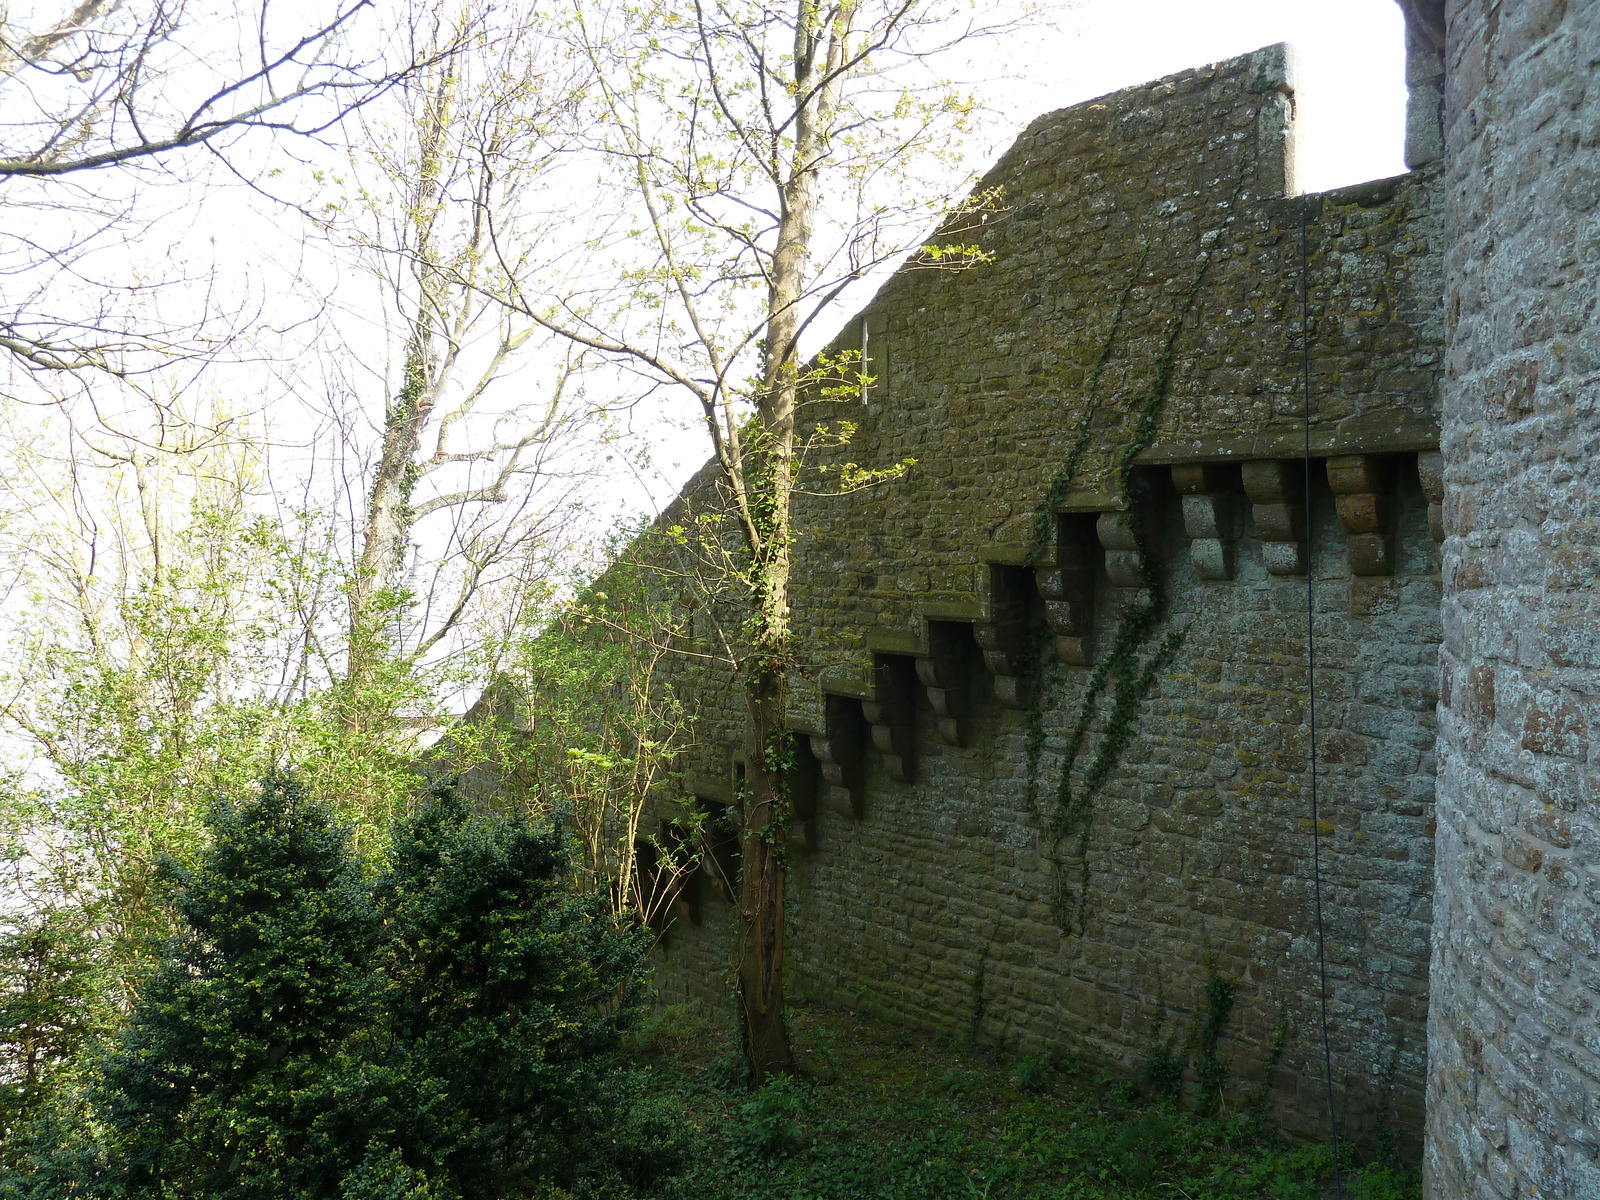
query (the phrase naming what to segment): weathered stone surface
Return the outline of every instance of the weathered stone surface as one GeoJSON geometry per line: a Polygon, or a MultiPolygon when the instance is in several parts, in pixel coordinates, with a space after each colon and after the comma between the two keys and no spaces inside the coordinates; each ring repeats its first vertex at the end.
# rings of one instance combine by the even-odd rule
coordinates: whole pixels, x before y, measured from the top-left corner
{"type": "Polygon", "coordinates": [[[1328,458],[1326,465],[1328,482],[1335,495],[1335,507],[1346,542],[1348,560],[1352,574],[1359,576],[1388,575],[1393,569],[1393,553],[1390,524],[1390,493],[1393,464],[1386,458],[1375,455],[1346,455],[1328,458]]]}
{"type": "Polygon", "coordinates": [[[1600,841],[1593,731],[1600,711],[1600,494],[1593,482],[1600,442],[1600,226],[1595,209],[1600,165],[1600,4],[1551,0],[1451,0],[1446,57],[1446,302],[1450,331],[1443,395],[1442,479],[1422,484],[1443,525],[1444,639],[1441,668],[1438,879],[1429,1039],[1427,1190],[1434,1200],[1487,1197],[1589,1198],[1600,1192],[1600,841]]]}
{"type": "Polygon", "coordinates": [[[1244,488],[1253,505],[1253,517],[1256,530],[1264,543],[1264,561],[1270,573],[1276,575],[1302,575],[1306,568],[1305,534],[1307,485],[1305,464],[1279,460],[1246,461],[1240,469],[1244,488]]]}
{"type": "MultiPolygon", "coordinates": [[[[1276,48],[1041,117],[987,178],[1011,203],[981,234],[993,262],[966,273],[902,272],[833,346],[860,349],[876,382],[859,402],[813,401],[804,419],[857,422],[852,461],[918,466],[881,488],[801,503],[796,542],[791,972],[795,992],[1023,1051],[1054,1047],[1132,1069],[1176,1022],[1194,1019],[1207,972],[1230,975],[1240,990],[1225,1046],[1237,1074],[1258,1075],[1285,1016],[1288,1052],[1269,1086],[1282,1122],[1315,1137],[1326,1133],[1316,998],[1308,775],[1317,764],[1333,1079],[1346,1135],[1383,1121],[1413,1140],[1426,1122],[1425,1181],[1431,1200],[1594,1200],[1600,1196],[1600,738],[1600,402],[1600,4],[1589,0],[1407,0],[1410,176],[1290,198],[1292,73],[1276,48]],[[1149,681],[1117,755],[1070,836],[1056,839],[1061,766],[1072,744],[1102,745],[1112,708],[1084,709],[1089,689],[1111,677],[1149,681]],[[1129,614],[1155,627],[1132,658],[1116,653],[1129,614]],[[1433,393],[1445,363],[1442,444],[1433,393]]],[[[735,679],[687,658],[673,681],[696,716],[699,747],[684,784],[722,832],[662,948],[662,997],[730,1005],[736,925],[725,880],[743,721],[735,679]]],[[[689,484],[669,521],[718,509],[711,469],[689,484]]],[[[1067,781],[1078,796],[1092,767],[1081,755],[1067,781]]]]}
{"type": "Polygon", "coordinates": [[[1237,473],[1225,467],[1202,464],[1173,466],[1172,477],[1174,485],[1181,494],[1184,528],[1190,539],[1190,555],[1199,578],[1219,581],[1233,579],[1235,544],[1237,533],[1237,497],[1239,482],[1237,473]]]}

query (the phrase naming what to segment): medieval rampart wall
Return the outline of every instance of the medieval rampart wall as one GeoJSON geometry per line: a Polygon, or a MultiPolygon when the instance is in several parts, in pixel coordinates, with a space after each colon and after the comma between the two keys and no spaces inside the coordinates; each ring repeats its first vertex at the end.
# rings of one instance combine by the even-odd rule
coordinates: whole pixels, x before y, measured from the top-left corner
{"type": "MultiPolygon", "coordinates": [[[[1180,1046],[1214,976],[1238,989],[1222,1049],[1237,1079],[1259,1077],[1282,1028],[1287,1044],[1270,1084],[1286,1124],[1323,1132],[1311,862],[1308,601],[1313,605],[1325,919],[1335,1080],[1356,1124],[1384,1114],[1412,1136],[1420,1129],[1431,868],[1440,499],[1434,395],[1440,342],[1436,188],[1427,172],[1302,199],[1292,193],[1293,81],[1281,47],[1105,97],[1037,120],[980,186],[1005,188],[1004,208],[976,234],[992,261],[964,272],[905,268],[833,347],[861,350],[874,383],[861,399],[816,400],[807,422],[854,422],[851,445],[813,451],[803,487],[826,491],[825,465],[915,463],[899,478],[847,496],[804,496],[798,509],[794,609],[800,667],[792,679],[798,832],[790,873],[791,990],[1022,1050],[1065,1049],[1134,1069],[1164,1043],[1180,1046]],[[1301,463],[1310,440],[1311,507],[1301,463]]],[[[664,997],[729,998],[732,907],[707,884],[668,935],[659,980],[664,997]]],[[[701,755],[687,779],[704,803],[732,800],[743,724],[735,681],[702,661],[682,667],[677,686],[698,703],[701,755]]],[[[716,508],[714,477],[703,473],[668,519],[716,508]]]]}

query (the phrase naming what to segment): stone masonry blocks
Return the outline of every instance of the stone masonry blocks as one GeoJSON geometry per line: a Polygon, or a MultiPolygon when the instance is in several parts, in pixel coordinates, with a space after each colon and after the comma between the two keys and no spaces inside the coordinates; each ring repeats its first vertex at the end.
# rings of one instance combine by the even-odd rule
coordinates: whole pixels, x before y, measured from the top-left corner
{"type": "Polygon", "coordinates": [[[1422,479],[1444,537],[1437,862],[1429,1036],[1426,1190],[1433,1200],[1475,1197],[1595,1200],[1600,1191],[1600,820],[1593,730],[1600,719],[1600,490],[1594,487],[1600,383],[1600,212],[1600,82],[1600,5],[1588,2],[1451,0],[1445,58],[1446,208],[1445,305],[1451,328],[1446,352],[1438,480],[1422,479]]]}

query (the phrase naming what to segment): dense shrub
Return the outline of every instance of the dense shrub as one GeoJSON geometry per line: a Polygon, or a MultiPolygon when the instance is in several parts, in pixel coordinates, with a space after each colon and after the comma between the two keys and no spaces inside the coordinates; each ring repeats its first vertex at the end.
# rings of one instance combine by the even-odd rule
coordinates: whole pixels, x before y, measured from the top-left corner
{"type": "Polygon", "coordinates": [[[387,926],[391,984],[387,1004],[394,1049],[390,1067],[408,1090],[401,1142],[416,1163],[438,1164],[466,1200],[499,1200],[529,1195],[541,1180],[563,1183],[604,1152],[599,1134],[611,1128],[626,1097],[613,1057],[623,1028],[640,1009],[641,942],[615,932],[600,900],[574,896],[559,834],[516,818],[470,815],[460,801],[445,793],[396,835],[392,866],[376,888],[387,926]]]}
{"type": "Polygon", "coordinates": [[[211,821],[211,843],[193,870],[168,869],[167,880],[180,929],[138,997],[123,1033],[101,1060],[77,1129],[45,1148],[47,1125],[0,1186],[0,1196],[92,1195],[217,1200],[533,1200],[613,1161],[613,1131],[629,1099],[614,1053],[639,1007],[640,944],[589,901],[574,898],[560,834],[510,818],[475,815],[446,791],[395,831],[389,863],[374,877],[352,850],[347,835],[291,780],[275,779],[250,801],[219,806],[211,821]]]}
{"type": "Polygon", "coordinates": [[[107,1015],[107,980],[97,961],[90,920],[81,910],[62,906],[17,916],[0,929],[0,1148],[0,1165],[10,1160],[8,1151],[34,1122],[44,1118],[51,1097],[65,1086],[81,1049],[101,1030],[107,1015]]]}
{"type": "Polygon", "coordinates": [[[341,1179],[358,1167],[383,1113],[371,1100],[385,1089],[377,1052],[384,986],[378,950],[382,931],[367,883],[342,831],[291,782],[275,779],[252,802],[220,806],[211,819],[212,844],[193,871],[168,870],[181,928],[133,1008],[127,1029],[107,1061],[94,1098],[112,1134],[119,1179],[130,1196],[233,1198],[338,1197],[341,1179]]]}

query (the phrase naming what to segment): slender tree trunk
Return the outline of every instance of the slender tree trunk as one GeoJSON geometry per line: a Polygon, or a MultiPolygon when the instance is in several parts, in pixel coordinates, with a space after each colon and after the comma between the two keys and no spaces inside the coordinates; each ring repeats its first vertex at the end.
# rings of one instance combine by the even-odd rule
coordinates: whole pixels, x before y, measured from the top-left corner
{"type": "Polygon", "coordinates": [[[395,614],[391,600],[383,594],[396,583],[414,522],[410,498],[416,479],[416,456],[437,398],[434,355],[436,320],[445,309],[439,294],[440,279],[434,260],[433,230],[438,214],[439,186],[446,136],[452,119],[457,78],[453,61],[425,96],[420,120],[417,175],[407,217],[413,232],[418,291],[405,354],[401,388],[386,412],[378,465],[363,516],[362,546],[350,590],[350,624],[344,724],[352,733],[364,726],[370,715],[386,719],[391,713],[370,713],[367,702],[383,662],[395,653],[383,626],[395,614]]]}
{"type": "Polygon", "coordinates": [[[752,1080],[758,1084],[770,1073],[792,1071],[793,1061],[786,1028],[783,989],[785,857],[790,807],[782,763],[787,757],[787,674],[789,654],[790,495],[792,488],[794,379],[792,369],[770,389],[747,461],[755,459],[746,477],[763,540],[754,551],[757,614],[745,667],[747,731],[741,898],[740,995],[752,1080]]]}
{"type": "Polygon", "coordinates": [[[402,388],[386,415],[379,461],[364,513],[361,552],[350,588],[350,616],[345,727],[352,732],[364,726],[366,714],[363,698],[376,681],[379,666],[393,652],[384,631],[385,621],[393,615],[383,593],[395,583],[411,530],[410,498],[414,460],[431,406],[424,334],[419,328],[408,347],[402,388]]]}
{"type": "Polygon", "coordinates": [[[793,1057],[787,1034],[783,981],[786,799],[780,770],[776,770],[772,746],[783,737],[784,683],[782,673],[768,673],[747,682],[750,738],[746,754],[747,761],[741,906],[743,921],[739,975],[739,985],[747,1054],[754,1083],[758,1084],[769,1075],[793,1070],[793,1057]]]}
{"type": "Polygon", "coordinates": [[[758,1084],[770,1073],[793,1070],[783,999],[785,867],[790,810],[782,764],[788,760],[787,673],[790,663],[790,587],[799,317],[812,236],[821,132],[826,126],[828,94],[806,95],[818,72],[832,66],[838,40],[819,25],[808,0],[798,0],[795,55],[797,95],[801,96],[784,187],[768,302],[763,386],[748,452],[745,490],[758,543],[750,548],[755,562],[755,620],[745,682],[748,726],[739,983],[752,1080],[758,1084]]]}

